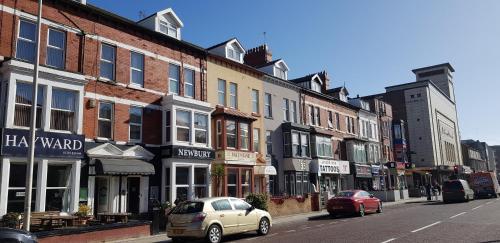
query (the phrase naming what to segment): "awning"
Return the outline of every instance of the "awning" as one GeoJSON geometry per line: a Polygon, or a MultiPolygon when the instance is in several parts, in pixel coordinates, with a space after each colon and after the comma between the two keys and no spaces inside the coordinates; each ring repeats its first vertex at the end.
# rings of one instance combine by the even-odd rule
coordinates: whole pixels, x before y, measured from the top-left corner
{"type": "Polygon", "coordinates": [[[257,175],[277,175],[276,167],[268,165],[266,166],[254,166],[254,174],[257,175]]]}
{"type": "Polygon", "coordinates": [[[142,160],[134,159],[96,159],[96,173],[102,175],[155,175],[155,170],[153,164],[147,162],[142,160]]]}

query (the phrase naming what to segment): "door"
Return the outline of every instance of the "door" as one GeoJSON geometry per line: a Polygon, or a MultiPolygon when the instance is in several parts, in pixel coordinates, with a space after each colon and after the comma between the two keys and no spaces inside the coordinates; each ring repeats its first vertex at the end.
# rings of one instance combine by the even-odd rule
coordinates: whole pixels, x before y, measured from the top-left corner
{"type": "Polygon", "coordinates": [[[225,235],[239,232],[238,229],[238,215],[237,217],[238,212],[232,208],[232,207],[228,199],[220,199],[222,200],[213,201],[211,204],[215,211],[215,220],[221,221],[223,229],[223,234],[225,235]]]}
{"type": "Polygon", "coordinates": [[[127,212],[137,214],[139,213],[140,193],[140,178],[138,177],[128,177],[127,180],[127,212]]]}
{"type": "Polygon", "coordinates": [[[233,206],[233,207],[237,213],[238,223],[238,232],[242,232],[251,231],[257,230],[257,226],[258,224],[257,219],[257,215],[255,211],[255,210],[250,211],[251,206],[243,200],[234,198],[235,199],[230,199],[233,206]]]}
{"type": "Polygon", "coordinates": [[[109,177],[96,177],[95,180],[95,188],[96,188],[94,197],[96,201],[96,209],[97,213],[109,212],[109,177]]]}

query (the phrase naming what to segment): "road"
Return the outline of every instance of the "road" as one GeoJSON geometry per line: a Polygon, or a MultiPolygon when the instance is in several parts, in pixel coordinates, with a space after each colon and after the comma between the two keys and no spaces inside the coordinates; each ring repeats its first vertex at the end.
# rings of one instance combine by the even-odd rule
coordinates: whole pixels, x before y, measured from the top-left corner
{"type": "MultiPolygon", "coordinates": [[[[331,218],[327,215],[275,224],[269,234],[264,237],[260,237],[253,233],[225,237],[224,242],[249,242],[268,243],[287,242],[373,242],[377,243],[402,242],[500,242],[500,199],[485,199],[472,201],[468,203],[444,204],[440,202],[431,202],[407,203],[385,208],[383,213],[366,215],[365,217],[345,217],[331,218]]],[[[159,242],[153,240],[149,242],[159,242]]]]}

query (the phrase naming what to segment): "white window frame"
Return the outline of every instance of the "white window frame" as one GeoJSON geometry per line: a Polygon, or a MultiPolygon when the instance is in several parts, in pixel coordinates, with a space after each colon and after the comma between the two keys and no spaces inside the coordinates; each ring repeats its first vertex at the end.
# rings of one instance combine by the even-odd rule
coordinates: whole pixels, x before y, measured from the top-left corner
{"type": "Polygon", "coordinates": [[[239,141],[238,131],[239,129],[238,122],[235,121],[237,120],[226,120],[225,122],[225,126],[224,128],[226,132],[226,148],[235,149],[238,147],[238,139],[239,141]],[[230,147],[228,142],[227,141],[229,136],[227,135],[234,135],[234,136],[236,140],[235,147],[230,147]],[[234,123],[235,130],[234,128],[235,133],[229,133],[228,129],[227,129],[229,121],[234,123]]]}
{"type": "Polygon", "coordinates": [[[238,85],[236,83],[232,82],[230,82],[229,85],[229,107],[231,108],[238,109],[238,85]],[[235,93],[232,93],[232,91],[231,87],[235,87],[235,93]],[[234,100],[234,104],[232,104],[233,102],[233,98],[234,100]]]}
{"type": "Polygon", "coordinates": [[[65,53],[66,43],[66,32],[52,28],[48,28],[47,33],[47,42],[46,59],[45,64],[48,66],[60,69],[64,69],[66,65],[65,64],[65,57],[66,51],[65,53]],[[63,64],[62,62],[62,67],[59,67],[51,65],[48,64],[48,49],[51,48],[62,51],[62,58],[63,64]],[[63,34],[63,40],[62,47],[59,47],[50,45],[50,35],[51,31],[59,32],[63,34]]]}
{"type": "Polygon", "coordinates": [[[160,32],[177,39],[178,37],[177,28],[178,30],[178,28],[171,24],[167,21],[163,20],[159,20],[159,30],[160,32]]]}
{"type": "Polygon", "coordinates": [[[195,79],[196,73],[195,75],[195,70],[188,68],[184,67],[184,97],[193,98],[196,96],[195,83],[196,83],[195,79]],[[192,86],[193,93],[192,96],[187,94],[186,89],[187,91],[186,86],[192,86]],[[192,72],[192,83],[188,83],[186,77],[187,73],[189,73],[192,72]]]}
{"type": "Polygon", "coordinates": [[[333,122],[334,117],[333,112],[329,110],[328,113],[328,127],[332,129],[334,128],[334,120],[333,122]]]}
{"type": "Polygon", "coordinates": [[[169,67],[168,78],[169,82],[168,83],[168,89],[170,94],[174,94],[179,95],[180,93],[180,83],[181,71],[181,67],[178,65],[173,63],[169,63],[169,67]],[[176,66],[178,68],[178,72],[179,76],[178,75],[177,79],[171,77],[170,67],[172,66],[176,66]],[[177,84],[177,88],[176,92],[173,92],[171,89],[171,82],[176,82],[177,84]]]}
{"type": "Polygon", "coordinates": [[[264,96],[264,103],[265,107],[264,112],[265,114],[263,115],[267,118],[271,118],[273,117],[272,110],[272,95],[269,93],[265,93],[264,96]],[[267,114],[267,111],[269,111],[269,114],[267,114]]]}
{"type": "Polygon", "coordinates": [[[114,103],[113,103],[109,101],[99,101],[98,110],[98,119],[97,134],[99,138],[112,139],[113,139],[114,135],[114,131],[113,127],[114,123],[114,103]],[[101,121],[106,122],[110,122],[111,128],[111,133],[109,138],[103,137],[100,136],[99,129],[99,124],[101,121]],[[103,103],[105,103],[111,105],[111,118],[109,119],[105,118],[101,118],[101,113],[100,109],[103,103]]]}
{"type": "Polygon", "coordinates": [[[77,131],[78,123],[77,119],[79,114],[78,107],[79,107],[78,102],[79,104],[79,92],[75,90],[58,87],[53,86],[51,90],[51,94],[50,101],[51,99],[50,106],[50,116],[49,126],[51,131],[55,131],[68,133],[72,133],[77,131]],[[55,92],[53,91],[56,89],[67,91],[72,93],[75,95],[74,99],[75,103],[74,106],[74,111],[72,111],[74,113],[73,122],[73,126],[69,131],[67,130],[61,130],[53,128],[52,127],[52,112],[53,110],[57,111],[72,112],[69,110],[57,108],[54,108],[52,105],[53,96],[55,92]]]}
{"type": "Polygon", "coordinates": [[[253,128],[252,138],[253,144],[252,144],[254,153],[255,152],[260,152],[260,128],[253,128]]]}
{"type": "Polygon", "coordinates": [[[177,135],[175,136],[175,140],[177,143],[190,144],[192,140],[193,133],[191,132],[193,131],[192,127],[194,122],[194,118],[191,110],[190,110],[178,108],[176,109],[175,110],[175,118],[176,116],[175,123],[175,134],[177,134],[177,129],[180,128],[189,130],[188,141],[182,141],[178,140],[177,135]],[[179,112],[179,111],[188,113],[190,117],[189,125],[187,126],[182,126],[177,124],[177,112],[179,112]]]}
{"type": "Polygon", "coordinates": [[[320,118],[320,108],[318,107],[314,107],[314,125],[319,126],[321,125],[320,118]]]}
{"type": "Polygon", "coordinates": [[[194,132],[193,143],[207,146],[210,138],[209,135],[208,130],[208,126],[210,126],[209,116],[205,113],[195,112],[194,113],[192,121],[194,132]],[[206,120],[207,127],[204,129],[200,128],[196,128],[195,123],[194,125],[196,115],[198,115],[205,116],[206,120]],[[204,131],[206,134],[206,142],[204,143],[200,143],[196,142],[196,132],[198,131],[204,131]]]}
{"type": "Polygon", "coordinates": [[[313,90],[313,91],[321,93],[321,85],[318,81],[314,80],[312,80],[311,83],[311,90],[313,90]]]}
{"type": "Polygon", "coordinates": [[[142,125],[143,127],[144,113],[144,108],[139,106],[130,106],[129,111],[129,117],[130,119],[130,114],[132,109],[140,109],[141,113],[141,122],[140,124],[136,123],[133,123],[129,121],[129,134],[128,132],[129,141],[134,142],[138,142],[142,141],[143,136],[142,125]],[[140,128],[140,138],[138,139],[131,139],[130,136],[130,128],[132,125],[135,126],[139,126],[140,128]]]}
{"type": "MultiPolygon", "coordinates": [[[[16,106],[20,106],[29,107],[30,111],[32,105],[35,104],[37,105],[37,109],[39,108],[38,104],[38,100],[34,102],[33,103],[33,100],[31,105],[22,103],[18,103],[16,98],[18,90],[17,88],[17,84],[20,83],[27,84],[31,86],[30,88],[32,88],[33,83],[26,82],[22,81],[18,81],[14,82],[15,87],[14,100],[14,107],[13,112],[14,110],[13,119],[13,127],[18,128],[25,129],[29,129],[29,126],[23,126],[15,125],[16,121],[15,122],[16,106]]],[[[36,128],[44,128],[45,120],[46,104],[45,99],[46,101],[47,90],[47,86],[39,84],[38,85],[38,95],[40,94],[40,90],[43,90],[42,104],[40,107],[40,112],[37,111],[37,119],[39,116],[40,120],[40,127],[36,126],[36,128]]]]}
{"type": "Polygon", "coordinates": [[[291,120],[293,123],[297,123],[297,108],[296,103],[298,103],[294,100],[290,100],[290,116],[291,120]]]}
{"type": "Polygon", "coordinates": [[[218,79],[217,88],[217,103],[220,105],[226,106],[227,104],[226,94],[227,88],[227,84],[226,80],[220,79],[218,79]],[[220,90],[219,84],[220,84],[223,83],[224,85],[223,89],[225,90],[220,90]],[[223,104],[220,104],[220,102],[221,94],[224,100],[223,104]]]}
{"type": "Polygon", "coordinates": [[[239,149],[242,150],[249,150],[250,148],[250,124],[248,123],[242,122],[238,122],[238,128],[239,133],[238,140],[240,140],[239,145],[239,149]],[[247,142],[247,147],[245,148],[241,145],[243,145],[244,138],[247,142]],[[244,132],[242,131],[245,131],[242,126],[242,125],[246,125],[246,136],[244,136],[244,132]]]}
{"type": "Polygon", "coordinates": [[[283,121],[288,122],[290,121],[290,103],[289,99],[285,98],[283,98],[282,105],[283,117],[283,121]]]}
{"type": "Polygon", "coordinates": [[[286,80],[286,71],[284,69],[277,67],[275,67],[276,73],[276,77],[277,77],[281,79],[286,80]]]}
{"type": "MultiPolygon", "coordinates": [[[[30,62],[31,60],[22,59],[17,56],[19,54],[17,53],[18,41],[20,40],[32,43],[34,45],[36,45],[36,37],[37,39],[36,32],[36,23],[35,23],[32,21],[25,19],[20,19],[18,23],[17,37],[16,44],[16,58],[30,62]],[[35,40],[26,39],[26,38],[20,36],[20,32],[21,22],[24,22],[29,23],[33,25],[35,25],[35,30],[34,37],[35,35],[35,40]]],[[[34,52],[33,56],[36,58],[36,54],[34,52]]]]}
{"type": "Polygon", "coordinates": [[[101,66],[99,66],[99,78],[105,80],[112,80],[112,81],[116,80],[116,61],[117,51],[117,47],[111,44],[105,43],[106,42],[101,42],[100,49],[100,62],[104,62],[112,64],[113,68],[112,77],[113,75],[112,79],[110,79],[106,77],[101,76],[101,66]],[[110,47],[114,50],[113,60],[111,60],[103,59],[103,46],[105,45],[110,47]]]}
{"type": "Polygon", "coordinates": [[[252,112],[259,114],[260,113],[259,91],[255,89],[252,89],[252,112]]]}
{"type": "Polygon", "coordinates": [[[140,87],[144,87],[144,78],[145,60],[145,55],[142,53],[137,52],[133,51],[130,51],[130,84],[136,86],[140,87]],[[132,57],[134,54],[139,55],[142,57],[142,69],[137,68],[132,66],[132,57]],[[143,83],[139,84],[133,80],[133,74],[132,76],[133,71],[140,72],[142,75],[142,82],[143,83]]]}

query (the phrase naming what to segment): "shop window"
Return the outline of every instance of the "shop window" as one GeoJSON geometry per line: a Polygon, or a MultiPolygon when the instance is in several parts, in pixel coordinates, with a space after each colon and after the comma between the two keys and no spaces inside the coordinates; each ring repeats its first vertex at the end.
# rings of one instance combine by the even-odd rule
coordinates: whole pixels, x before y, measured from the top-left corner
{"type": "Polygon", "coordinates": [[[179,200],[184,201],[188,199],[189,181],[188,183],[189,177],[189,172],[190,168],[188,167],[176,167],[175,175],[176,177],[176,186],[175,184],[176,190],[176,196],[179,200]]]}
{"type": "MultiPolygon", "coordinates": [[[[27,163],[10,163],[10,170],[9,183],[7,205],[7,212],[19,212],[19,213],[24,211],[25,189],[26,181],[26,177],[27,163]]],[[[32,196],[31,207],[34,208],[36,199],[36,192],[37,174],[38,168],[35,162],[33,170],[32,196]]]]}
{"type": "MultiPolygon", "coordinates": [[[[17,82],[16,85],[15,110],[14,113],[14,125],[16,126],[29,127],[31,120],[31,107],[33,103],[32,100],[32,84],[28,83],[17,82]]],[[[44,90],[43,86],[39,85],[37,95],[37,108],[36,127],[40,129],[41,125],[43,116],[43,110],[44,90]]]]}
{"type": "Polygon", "coordinates": [[[102,43],[101,46],[100,68],[100,77],[103,78],[110,80],[115,80],[115,76],[116,54],[116,47],[108,44],[102,43]]]}
{"type": "Polygon", "coordinates": [[[248,150],[249,148],[249,125],[246,123],[241,123],[239,124],[240,130],[240,149],[244,150],[248,150]]]}
{"type": "Polygon", "coordinates": [[[143,111],[141,107],[130,107],[129,114],[129,140],[134,141],[141,141],[142,137],[142,115],[143,111]]]}
{"type": "Polygon", "coordinates": [[[195,113],[195,119],[194,123],[195,131],[195,143],[198,143],[207,144],[208,140],[208,116],[203,114],[197,113],[195,113]]]}
{"type": "Polygon", "coordinates": [[[74,126],[76,115],[75,117],[76,105],[76,92],[57,88],[53,88],[52,91],[51,121],[51,129],[58,130],[69,131],[73,132],[75,129],[75,124],[74,126]]]}
{"type": "Polygon", "coordinates": [[[180,110],[176,110],[176,125],[177,137],[177,141],[184,142],[188,142],[190,141],[190,137],[191,117],[191,113],[190,111],[180,110]]]}
{"type": "Polygon", "coordinates": [[[226,135],[227,141],[226,143],[228,148],[236,148],[237,138],[236,122],[231,120],[227,120],[226,123],[226,135]]]}
{"type": "Polygon", "coordinates": [[[109,102],[99,102],[98,126],[98,137],[107,138],[111,139],[112,137],[113,112],[113,104],[109,102]]]}
{"type": "Polygon", "coordinates": [[[184,71],[184,96],[192,98],[194,98],[195,94],[195,71],[190,69],[185,68],[184,71]]]}
{"type": "Polygon", "coordinates": [[[46,60],[46,65],[54,67],[61,69],[63,69],[65,65],[65,42],[66,36],[65,32],[49,28],[48,33],[47,49],[46,60]]]}
{"type": "Polygon", "coordinates": [[[208,197],[207,190],[207,168],[195,168],[194,171],[194,189],[195,197],[198,198],[208,197]]]}
{"type": "Polygon", "coordinates": [[[19,26],[19,30],[18,35],[16,47],[16,58],[33,63],[34,63],[35,59],[36,45],[36,31],[37,27],[36,24],[30,21],[20,20],[19,26]]]}
{"type": "Polygon", "coordinates": [[[45,210],[50,211],[58,211],[69,212],[69,206],[71,201],[70,197],[71,191],[71,165],[50,165],[49,163],[47,171],[47,180],[46,201],[46,205],[45,210]]]}

